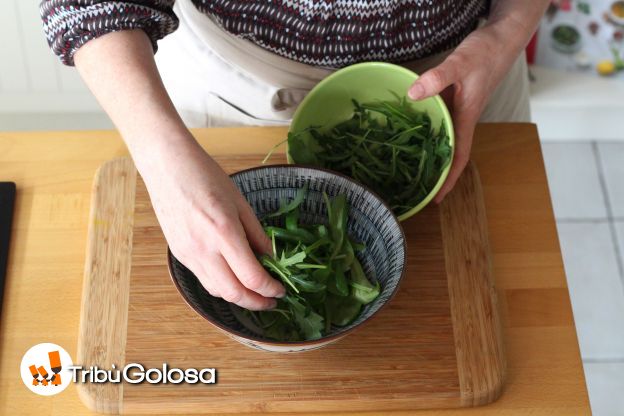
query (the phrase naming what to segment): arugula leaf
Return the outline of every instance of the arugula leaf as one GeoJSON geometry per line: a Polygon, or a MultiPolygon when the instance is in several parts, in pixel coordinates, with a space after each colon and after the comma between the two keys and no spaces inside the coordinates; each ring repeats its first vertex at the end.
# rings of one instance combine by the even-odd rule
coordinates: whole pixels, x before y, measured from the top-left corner
{"type": "Polygon", "coordinates": [[[331,127],[320,128],[314,126],[297,133],[288,133],[289,151],[295,162],[328,168],[348,175],[376,191],[391,207],[396,214],[400,215],[420,203],[435,186],[443,170],[451,163],[452,153],[449,136],[442,122],[437,130],[432,127],[431,117],[425,112],[414,110],[406,98],[393,93],[395,100],[361,103],[353,100],[354,113],[351,118],[331,127]]]}
{"type": "Polygon", "coordinates": [[[315,152],[312,148],[319,146],[315,144],[315,139],[304,131],[296,134],[292,133],[288,133],[288,152],[294,161],[299,164],[318,166],[320,162],[315,152]]]}
{"type": "Polygon", "coordinates": [[[348,215],[346,204],[346,195],[338,195],[331,202],[325,193],[323,195],[327,208],[329,220],[329,232],[332,238],[334,245],[334,250],[331,257],[335,257],[342,249],[345,238],[346,232],[347,215],[348,215]]]}
{"type": "Polygon", "coordinates": [[[274,226],[265,226],[264,229],[266,234],[278,240],[282,240],[296,243],[301,242],[307,244],[313,243],[316,239],[313,234],[306,230],[301,228],[298,228],[290,230],[274,226]]]}
{"type": "Polygon", "coordinates": [[[373,301],[380,294],[380,288],[379,281],[372,285],[365,275],[363,269],[359,260],[355,259],[352,264],[351,269],[351,284],[353,297],[365,305],[373,301]]]}
{"type": "Polygon", "coordinates": [[[329,292],[339,296],[347,296],[349,293],[348,283],[342,267],[342,265],[338,265],[330,276],[327,284],[327,288],[329,292]]]}
{"type": "Polygon", "coordinates": [[[290,271],[281,265],[278,260],[272,258],[268,256],[264,255],[261,259],[261,264],[266,267],[270,271],[272,271],[280,277],[282,281],[286,283],[297,293],[299,293],[299,290],[293,283],[289,278],[291,274],[290,271]]]}
{"type": "Polygon", "coordinates": [[[299,189],[296,194],[292,201],[288,202],[282,201],[278,210],[272,213],[265,216],[265,219],[275,217],[281,216],[294,210],[303,202],[307,193],[308,183],[305,183],[304,187],[299,189]]]}
{"type": "Polygon", "coordinates": [[[343,260],[343,264],[344,270],[350,270],[352,264],[355,259],[355,255],[353,246],[352,246],[349,238],[348,238],[344,240],[343,245],[343,250],[342,250],[345,257],[343,260]]]}
{"type": "Polygon", "coordinates": [[[297,298],[288,295],[284,297],[285,301],[290,304],[294,319],[297,323],[304,338],[309,340],[321,338],[322,337],[323,321],[323,317],[317,313],[305,307],[297,298]]]}
{"type": "Polygon", "coordinates": [[[299,191],[291,202],[282,202],[278,215],[274,216],[276,222],[285,221],[285,228],[266,224],[264,230],[272,239],[272,255],[261,255],[259,261],[270,274],[284,283],[286,290],[286,297],[277,300],[277,307],[271,310],[235,312],[234,316],[249,330],[265,337],[282,341],[317,339],[328,333],[332,325],[346,325],[356,318],[363,304],[372,301],[379,293],[379,285],[373,286],[367,281],[355,253],[365,248],[363,244],[355,242],[347,235],[348,204],[344,195],[337,196],[332,199],[324,195],[327,210],[328,224],[304,225],[299,223],[302,198],[299,191]]]}
{"type": "Polygon", "coordinates": [[[282,251],[282,255],[279,261],[279,264],[284,268],[302,263],[305,259],[306,255],[305,251],[301,251],[295,254],[290,257],[286,258],[285,253],[286,252],[282,251]]]}
{"type": "Polygon", "coordinates": [[[359,315],[362,305],[358,300],[351,296],[343,297],[329,294],[327,300],[327,305],[329,310],[328,314],[331,320],[331,323],[338,326],[345,326],[349,324],[359,315]]]}
{"type": "Polygon", "coordinates": [[[285,219],[285,223],[286,229],[291,231],[295,231],[299,229],[298,225],[299,215],[299,211],[298,209],[294,209],[292,210],[286,214],[285,219]]]}
{"type": "Polygon", "coordinates": [[[290,278],[303,292],[318,292],[326,290],[326,284],[311,280],[307,280],[307,274],[299,274],[297,275],[291,275],[290,278]]]}

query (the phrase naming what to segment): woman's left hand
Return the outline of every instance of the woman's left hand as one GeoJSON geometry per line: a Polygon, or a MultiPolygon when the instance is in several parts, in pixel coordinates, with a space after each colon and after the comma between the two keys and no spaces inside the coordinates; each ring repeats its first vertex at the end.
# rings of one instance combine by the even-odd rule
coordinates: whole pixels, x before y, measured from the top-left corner
{"type": "Polygon", "coordinates": [[[456,140],[454,159],[447,180],[435,198],[436,203],[440,203],[455,184],[469,160],[475,126],[491,95],[513,64],[519,52],[514,48],[510,48],[501,41],[494,26],[485,26],[474,31],[439,65],[425,72],[408,90],[408,97],[414,100],[419,100],[440,94],[446,103],[452,115],[456,140]]]}

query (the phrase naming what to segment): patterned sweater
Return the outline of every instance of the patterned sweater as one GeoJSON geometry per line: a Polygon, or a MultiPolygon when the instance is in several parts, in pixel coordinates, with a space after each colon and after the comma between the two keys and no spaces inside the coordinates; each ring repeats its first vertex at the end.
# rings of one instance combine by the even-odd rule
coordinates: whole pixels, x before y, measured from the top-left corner
{"type": "MultiPolygon", "coordinates": [[[[358,62],[374,60],[396,62],[422,58],[454,47],[474,29],[479,18],[485,15],[489,7],[489,0],[191,0],[200,11],[213,17],[224,30],[234,35],[247,39],[263,48],[290,59],[311,65],[337,68],[358,62]]],[[[43,0],[39,6],[48,43],[64,64],[73,65],[73,56],[77,49],[85,43],[106,33],[137,28],[146,31],[156,51],[158,40],[176,30],[179,21],[171,8],[175,0],[138,0],[116,1],[84,0],[43,0]]]]}

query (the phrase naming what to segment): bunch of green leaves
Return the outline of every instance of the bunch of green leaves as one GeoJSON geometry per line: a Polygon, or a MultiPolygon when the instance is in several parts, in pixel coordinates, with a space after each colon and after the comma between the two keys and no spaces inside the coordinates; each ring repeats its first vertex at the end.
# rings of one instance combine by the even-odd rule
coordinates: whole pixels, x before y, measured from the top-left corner
{"type": "Polygon", "coordinates": [[[296,163],[320,166],[346,174],[374,190],[388,203],[397,215],[401,215],[422,201],[434,187],[440,177],[442,172],[451,161],[452,153],[448,135],[443,124],[436,130],[432,125],[431,119],[427,113],[414,110],[406,100],[397,96],[395,101],[383,101],[361,104],[353,99],[354,111],[353,117],[328,129],[312,127],[298,133],[289,133],[288,140],[289,152],[296,163]]]}
{"type": "Polygon", "coordinates": [[[340,195],[331,200],[324,194],[328,217],[326,224],[305,225],[300,222],[300,206],[307,192],[307,187],[300,189],[292,201],[282,201],[279,209],[263,219],[264,228],[272,243],[272,254],[260,256],[260,262],[271,275],[281,281],[286,289],[286,296],[278,300],[276,308],[265,311],[255,311],[245,310],[243,314],[237,313],[239,321],[253,331],[271,339],[282,341],[296,341],[317,339],[327,334],[333,325],[344,326],[352,322],[359,314],[363,306],[373,301],[380,293],[379,283],[372,284],[367,278],[355,254],[365,246],[352,240],[347,233],[348,204],[344,195],[340,195]]]}

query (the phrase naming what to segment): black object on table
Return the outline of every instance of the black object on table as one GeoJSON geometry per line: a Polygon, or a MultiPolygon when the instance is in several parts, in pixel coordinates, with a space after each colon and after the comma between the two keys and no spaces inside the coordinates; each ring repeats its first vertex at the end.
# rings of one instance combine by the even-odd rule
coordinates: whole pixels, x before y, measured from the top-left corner
{"type": "Polygon", "coordinates": [[[11,228],[16,190],[15,183],[9,182],[0,182],[0,313],[2,309],[2,304],[6,275],[11,228]]]}

